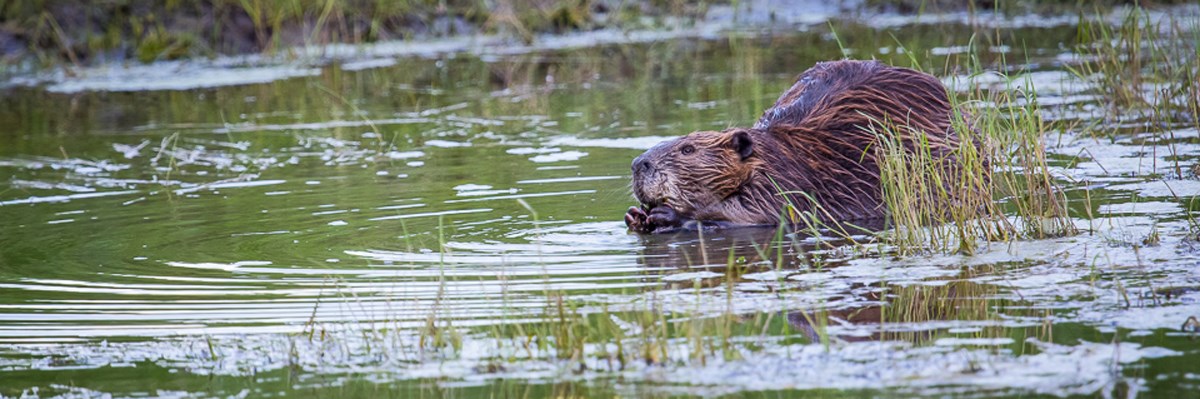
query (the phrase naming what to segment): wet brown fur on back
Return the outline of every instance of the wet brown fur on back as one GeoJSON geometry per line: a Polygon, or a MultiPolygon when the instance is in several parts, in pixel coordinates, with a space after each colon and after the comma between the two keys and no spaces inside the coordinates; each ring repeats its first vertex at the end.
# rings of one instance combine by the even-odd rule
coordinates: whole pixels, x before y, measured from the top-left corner
{"type": "Polygon", "coordinates": [[[897,132],[907,151],[912,152],[918,141],[926,142],[934,157],[951,165],[959,140],[951,125],[952,112],[945,88],[939,80],[925,73],[871,61],[838,61],[820,63],[803,73],[751,129],[735,128],[720,132],[697,132],[657,145],[634,161],[633,193],[647,210],[666,205],[685,218],[738,225],[777,224],[788,200],[801,211],[812,211],[825,220],[851,220],[884,217],[877,150],[883,131],[897,132]],[[824,209],[817,212],[809,198],[824,209]]]}

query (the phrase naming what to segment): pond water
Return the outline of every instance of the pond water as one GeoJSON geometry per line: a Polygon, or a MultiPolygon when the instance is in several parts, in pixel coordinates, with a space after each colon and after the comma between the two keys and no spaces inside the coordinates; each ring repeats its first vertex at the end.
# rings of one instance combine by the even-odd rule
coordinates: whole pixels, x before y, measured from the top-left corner
{"type": "Polygon", "coordinates": [[[297,67],[219,65],[232,84],[163,84],[194,64],[155,64],[152,74],[81,78],[77,85],[8,86],[0,100],[0,396],[460,396],[769,395],[797,391],[826,396],[1138,395],[1177,397],[1200,389],[1200,336],[1185,322],[1200,315],[1200,249],[1193,220],[1200,184],[1192,169],[1200,159],[1200,133],[1188,118],[1168,118],[1152,130],[1143,116],[1109,116],[1097,90],[1069,74],[1076,31],[1074,17],[992,25],[984,30],[1000,42],[968,50],[974,28],[955,18],[834,22],[836,37],[824,23],[767,30],[723,30],[663,38],[556,48],[485,46],[297,67]],[[859,246],[768,229],[642,237],[626,232],[621,216],[634,201],[628,187],[631,159],[662,139],[694,131],[749,125],[804,68],[844,54],[907,66],[912,53],[955,88],[997,83],[944,68],[973,53],[987,66],[1007,58],[1038,90],[1045,120],[1066,126],[1047,137],[1048,156],[1080,234],[1050,239],[991,243],[973,255],[884,256],[859,246]]]}

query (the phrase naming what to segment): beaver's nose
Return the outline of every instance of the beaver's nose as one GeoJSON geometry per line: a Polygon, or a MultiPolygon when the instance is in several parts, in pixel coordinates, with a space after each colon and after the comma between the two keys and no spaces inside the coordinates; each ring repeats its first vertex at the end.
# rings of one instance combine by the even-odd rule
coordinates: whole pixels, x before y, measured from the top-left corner
{"type": "Polygon", "coordinates": [[[635,174],[640,173],[646,173],[651,172],[653,168],[651,162],[647,160],[645,154],[643,154],[635,158],[632,163],[631,168],[635,174]]]}

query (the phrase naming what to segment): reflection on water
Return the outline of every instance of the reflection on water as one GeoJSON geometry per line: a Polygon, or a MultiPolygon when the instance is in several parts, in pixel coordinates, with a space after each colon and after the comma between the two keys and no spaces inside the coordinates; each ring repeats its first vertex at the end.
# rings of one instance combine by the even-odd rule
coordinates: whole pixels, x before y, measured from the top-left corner
{"type": "MultiPolygon", "coordinates": [[[[1168,135],[1139,131],[1124,120],[1110,141],[1070,127],[1048,139],[1051,159],[1085,235],[990,245],[973,255],[895,257],[873,234],[882,224],[852,234],[765,229],[645,236],[626,234],[620,216],[632,202],[628,189],[629,160],[660,140],[690,131],[722,128],[751,121],[809,64],[839,55],[837,46],[818,33],[734,34],[725,37],[484,56],[462,54],[400,59],[373,69],[325,67],[297,78],[256,85],[174,91],[55,94],[32,88],[8,88],[0,103],[0,279],[0,396],[31,390],[78,395],[164,393],[153,387],[218,396],[309,389],[319,394],[365,396],[384,391],[426,396],[514,391],[571,395],[703,395],[778,389],[882,389],[911,395],[973,392],[1108,395],[1148,388],[1165,395],[1194,386],[1195,337],[1177,328],[1197,311],[1200,250],[1191,238],[1196,179],[1165,176],[1200,159],[1200,134],[1182,122],[1168,135]]],[[[982,51],[983,63],[1003,55],[1027,61],[1048,120],[1086,125],[1094,119],[1091,88],[1062,71],[1059,43],[1074,36],[1072,26],[1002,27],[1026,46],[982,51]]],[[[840,32],[857,56],[906,65],[895,44],[933,55],[927,65],[946,65],[973,30],[967,25],[910,26],[890,32],[851,24],[840,32]]],[[[1000,83],[934,70],[958,90],[1000,83]]]]}

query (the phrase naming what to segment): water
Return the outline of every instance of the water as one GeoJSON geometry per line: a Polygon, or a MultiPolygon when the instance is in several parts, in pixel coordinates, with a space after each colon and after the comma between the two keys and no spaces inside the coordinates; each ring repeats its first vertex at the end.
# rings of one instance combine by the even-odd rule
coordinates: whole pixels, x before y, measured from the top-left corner
{"type": "MultiPolygon", "coordinates": [[[[1081,122],[1047,137],[1052,165],[1082,234],[1067,237],[991,244],[976,255],[889,256],[836,240],[832,248],[804,235],[778,235],[773,229],[647,237],[626,234],[621,215],[633,202],[628,189],[630,159],[660,140],[685,133],[751,124],[802,69],[843,53],[906,65],[897,42],[940,66],[962,53],[972,29],[945,17],[938,25],[884,20],[879,26],[837,23],[844,50],[820,30],[720,31],[668,40],[551,48],[508,47],[296,67],[261,84],[182,84],[183,90],[141,90],[158,86],[116,83],[114,91],[73,91],[63,86],[9,87],[0,101],[0,313],[0,396],[472,396],[490,394],[517,396],[707,395],[802,390],[837,395],[1182,395],[1200,387],[1200,355],[1195,332],[1180,331],[1188,317],[1200,315],[1200,244],[1190,223],[1200,185],[1191,169],[1200,159],[1200,133],[1183,119],[1157,131],[1136,128],[1146,119],[1109,119],[1093,89],[1063,70],[1075,32],[1070,19],[995,26],[997,36],[1020,39],[1022,47],[990,46],[981,61],[1022,60],[1050,122],[1081,122]],[[1110,138],[1090,135],[1092,123],[1120,131],[1110,138]]],[[[969,79],[952,71],[934,70],[954,86],[969,79]]]]}

